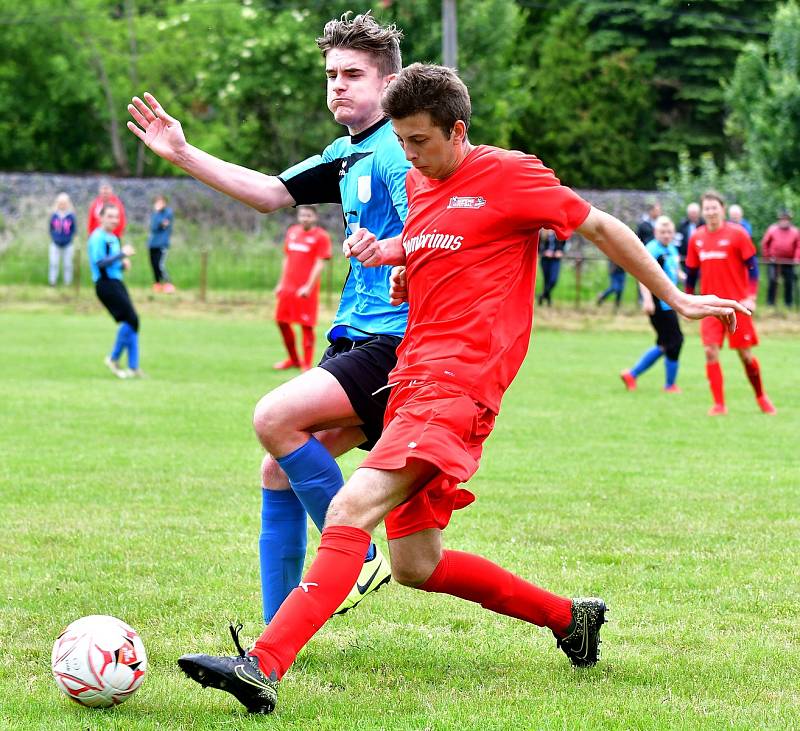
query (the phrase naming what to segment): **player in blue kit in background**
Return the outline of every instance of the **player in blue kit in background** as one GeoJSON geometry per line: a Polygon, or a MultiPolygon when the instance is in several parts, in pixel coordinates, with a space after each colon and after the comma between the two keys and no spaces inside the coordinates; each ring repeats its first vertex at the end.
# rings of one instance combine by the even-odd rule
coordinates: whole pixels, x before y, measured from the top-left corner
{"type": "MultiPolygon", "coordinates": [[[[657,335],[656,345],[647,350],[630,370],[621,371],[620,377],[628,390],[636,390],[638,377],[648,369],[663,356],[665,357],[665,380],[664,391],[670,393],[679,393],[680,389],[676,384],[679,365],[678,361],[683,342],[683,336],[676,313],[670,306],[656,297],[643,285],[639,283],[642,300],[642,309],[646,312],[657,335]]],[[[675,236],[675,226],[671,219],[666,216],[660,216],[655,223],[655,238],[646,245],[648,252],[654,257],[670,280],[677,285],[680,273],[680,253],[674,242],[675,236]]]]}
{"type": "Polygon", "coordinates": [[[100,211],[99,216],[100,224],[89,237],[87,244],[87,252],[97,296],[116,322],[120,323],[114,345],[110,354],[105,358],[105,364],[118,378],[139,377],[143,375],[139,365],[139,345],[138,340],[139,320],[128,293],[122,281],[123,271],[130,267],[129,259],[136,251],[129,245],[121,246],[119,239],[113,232],[120,222],[120,210],[115,206],[107,203],[100,211]],[[121,369],[119,362],[121,356],[127,349],[129,370],[121,369]]]}
{"type": "MultiPolygon", "coordinates": [[[[223,161],[187,144],[180,124],[148,93],[127,107],[134,121],[127,124],[130,130],[157,154],[208,185],[264,213],[300,204],[341,203],[347,237],[364,227],[372,233],[351,252],[350,268],[335,318],[327,337],[331,343],[318,367],[311,369],[263,396],[254,413],[254,429],[268,454],[262,465],[262,525],[259,546],[264,616],[267,623],[291,590],[299,585],[306,549],[307,513],[321,531],[329,503],[344,482],[335,458],[355,447],[370,449],[380,436],[388,391],[388,374],[397,361],[395,351],[406,328],[407,306],[393,307],[389,300],[391,266],[380,266],[388,242],[400,237],[407,212],[405,178],[409,165],[381,108],[381,95],[402,67],[399,42],[403,34],[394,26],[382,27],[368,14],[329,21],[317,42],[325,60],[328,108],[349,133],[326,147],[322,154],[310,158],[273,177],[223,161]]],[[[390,579],[389,564],[372,543],[356,585],[338,611],[345,611],[390,579]]]]}

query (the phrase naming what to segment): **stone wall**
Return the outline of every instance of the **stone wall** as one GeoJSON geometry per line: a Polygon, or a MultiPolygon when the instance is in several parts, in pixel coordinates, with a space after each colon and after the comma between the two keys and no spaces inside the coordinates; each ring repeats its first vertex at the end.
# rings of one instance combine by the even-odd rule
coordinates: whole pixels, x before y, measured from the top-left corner
{"type": "MultiPolygon", "coordinates": [[[[152,199],[156,193],[166,194],[177,215],[208,225],[222,225],[257,231],[264,216],[190,178],[109,179],[96,176],[76,176],[34,173],[26,174],[0,173],[0,215],[7,224],[19,220],[31,221],[46,218],[58,193],[64,191],[70,195],[78,214],[81,231],[85,225],[86,211],[90,202],[96,194],[100,180],[109,180],[115,192],[124,202],[128,219],[146,226],[152,206],[152,199]]],[[[596,206],[613,214],[634,227],[650,201],[658,195],[652,192],[621,190],[603,191],[585,190],[580,193],[596,206]]],[[[320,213],[324,223],[332,232],[341,228],[341,214],[338,206],[323,206],[320,213]]],[[[276,222],[283,228],[294,219],[293,211],[281,211],[276,222]]]]}

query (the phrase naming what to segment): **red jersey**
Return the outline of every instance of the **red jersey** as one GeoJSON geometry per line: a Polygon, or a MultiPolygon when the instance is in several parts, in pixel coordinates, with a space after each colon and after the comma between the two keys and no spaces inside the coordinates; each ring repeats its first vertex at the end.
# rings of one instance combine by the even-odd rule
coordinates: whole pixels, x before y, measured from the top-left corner
{"type": "Polygon", "coordinates": [[[87,227],[89,236],[100,226],[100,212],[105,204],[113,205],[117,207],[119,211],[119,223],[113,232],[118,238],[122,238],[126,224],[125,208],[121,200],[116,195],[112,195],[105,199],[100,196],[96,197],[89,206],[87,227]]]}
{"type": "Polygon", "coordinates": [[[689,241],[685,266],[700,270],[701,294],[713,294],[723,298],[741,300],[749,297],[751,288],[748,284],[748,270],[744,263],[756,254],[756,249],[745,229],[739,225],[725,222],[716,230],[712,232],[704,225],[697,228],[689,241]]]}
{"type": "Polygon", "coordinates": [[[412,168],[406,178],[409,209],[402,236],[406,257],[409,309],[408,329],[398,349],[398,362],[390,377],[390,382],[418,379],[457,385],[475,400],[497,414],[503,394],[515,376],[528,349],[533,313],[533,290],[540,227],[553,230],[559,239],[566,239],[585,221],[591,206],[564,185],[536,157],[488,146],[474,147],[454,173],[444,180],[431,180],[412,168]]]}
{"type": "Polygon", "coordinates": [[[281,290],[276,311],[276,320],[283,322],[295,322],[307,325],[316,324],[320,283],[318,278],[308,297],[298,297],[295,292],[307,282],[316,261],[320,259],[331,259],[331,241],[326,231],[320,227],[314,227],[306,231],[299,223],[288,227],[284,244],[285,266],[281,282],[281,290]]]}

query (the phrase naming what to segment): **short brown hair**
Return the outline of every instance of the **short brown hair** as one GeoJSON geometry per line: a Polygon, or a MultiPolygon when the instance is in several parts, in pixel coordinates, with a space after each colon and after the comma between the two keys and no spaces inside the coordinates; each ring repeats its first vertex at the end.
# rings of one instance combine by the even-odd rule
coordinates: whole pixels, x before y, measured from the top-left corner
{"type": "Polygon", "coordinates": [[[399,42],[404,34],[394,24],[382,27],[369,12],[357,15],[350,20],[351,11],[347,11],[340,18],[329,21],[324,27],[322,36],[315,40],[325,58],[328,51],[334,48],[343,48],[367,52],[375,61],[379,74],[383,77],[401,72],[402,64],[399,42]]]}
{"type": "Polygon", "coordinates": [[[701,197],[701,203],[706,200],[714,200],[720,203],[721,206],[725,207],[725,200],[721,193],[715,190],[711,189],[703,193],[701,197]]]}
{"type": "Polygon", "coordinates": [[[469,129],[471,113],[471,102],[467,88],[453,69],[443,66],[414,63],[402,70],[398,76],[388,87],[382,100],[382,106],[385,113],[393,119],[403,119],[425,111],[429,114],[434,125],[442,129],[446,136],[450,135],[456,122],[461,119],[469,129]]]}

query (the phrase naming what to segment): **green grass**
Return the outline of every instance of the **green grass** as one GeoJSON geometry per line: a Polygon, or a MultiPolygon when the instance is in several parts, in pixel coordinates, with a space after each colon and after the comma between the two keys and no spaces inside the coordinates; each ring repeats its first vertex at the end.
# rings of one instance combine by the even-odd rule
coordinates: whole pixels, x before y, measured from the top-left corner
{"type": "MultiPolygon", "coordinates": [[[[226,618],[241,619],[248,638],[260,632],[260,601],[256,551],[260,504],[258,470],[261,453],[249,425],[257,398],[280,381],[268,368],[281,355],[273,324],[249,311],[185,312],[153,305],[144,308],[142,344],[147,381],[118,382],[101,366],[114,326],[98,306],[73,310],[69,303],[31,306],[8,304],[0,314],[0,648],[0,729],[170,729],[786,729],[800,727],[799,538],[798,500],[800,397],[796,376],[800,345],[796,336],[767,336],[759,353],[768,387],[780,413],[775,419],[759,415],[738,360],[726,350],[724,360],[731,414],[715,421],[704,416],[709,402],[695,327],[688,327],[678,397],[660,393],[661,367],[643,377],[637,393],[624,393],[616,374],[652,342],[649,332],[539,330],[527,361],[511,389],[474,481],[477,503],[456,515],[446,535],[448,546],[481,553],[561,594],[605,596],[611,609],[599,667],[574,672],[548,633],[449,597],[422,594],[392,584],[346,617],[334,619],[316,636],[282,684],[278,710],[271,718],[248,718],[229,696],[194,686],[176,670],[175,657],[187,651],[229,652],[226,618]],[[112,711],[90,711],[72,704],[58,692],[48,670],[51,644],[66,623],[88,613],[113,613],[139,629],[149,653],[150,673],[134,698],[112,711]]],[[[357,453],[342,460],[348,474],[360,461],[357,453]]]]}

